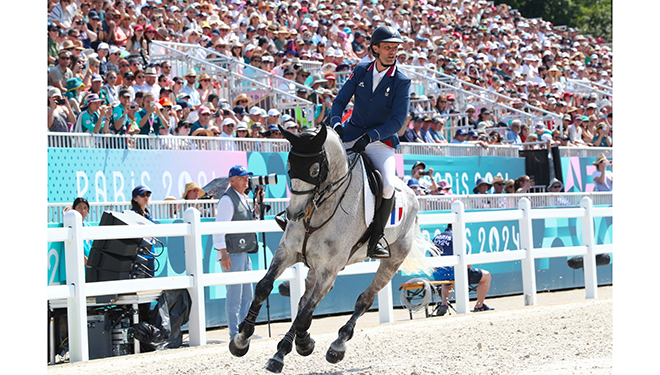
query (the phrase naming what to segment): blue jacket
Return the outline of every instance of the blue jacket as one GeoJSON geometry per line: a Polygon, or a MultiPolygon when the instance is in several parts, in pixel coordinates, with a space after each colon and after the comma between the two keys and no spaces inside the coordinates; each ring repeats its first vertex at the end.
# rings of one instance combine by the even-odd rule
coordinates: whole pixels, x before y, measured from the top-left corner
{"type": "Polygon", "coordinates": [[[408,112],[410,93],[411,80],[395,66],[390,67],[385,75],[379,83],[375,91],[372,90],[374,61],[369,63],[361,63],[357,65],[346,83],[342,87],[333,103],[330,123],[334,125],[342,119],[343,111],[354,95],[354,108],[350,119],[343,124],[345,142],[351,142],[366,133],[370,136],[372,142],[378,140],[394,148],[399,148],[399,140],[397,133],[402,127],[408,112]]]}

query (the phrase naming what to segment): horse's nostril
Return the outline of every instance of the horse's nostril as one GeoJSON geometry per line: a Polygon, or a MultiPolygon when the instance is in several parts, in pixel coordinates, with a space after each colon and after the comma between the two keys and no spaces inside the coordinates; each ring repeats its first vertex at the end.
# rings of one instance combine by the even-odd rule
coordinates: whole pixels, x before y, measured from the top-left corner
{"type": "Polygon", "coordinates": [[[293,214],[287,207],[286,211],[287,219],[291,221],[298,221],[303,215],[302,211],[297,214],[293,214]]]}

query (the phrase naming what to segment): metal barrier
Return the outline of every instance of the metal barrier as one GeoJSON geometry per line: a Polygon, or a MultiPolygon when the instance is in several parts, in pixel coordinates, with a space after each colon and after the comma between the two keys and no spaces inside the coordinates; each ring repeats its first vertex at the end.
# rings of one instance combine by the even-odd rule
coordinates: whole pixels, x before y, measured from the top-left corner
{"type": "Polygon", "coordinates": [[[539,121],[544,122],[548,128],[553,130],[557,125],[561,131],[562,123],[562,116],[525,103],[524,108],[531,112],[527,112],[508,106],[512,98],[459,79],[441,72],[435,71],[426,67],[405,65],[398,65],[402,70],[412,81],[411,90],[421,95],[455,94],[455,109],[462,111],[469,104],[476,107],[483,106],[488,107],[499,121],[507,122],[516,119],[520,119],[522,123],[526,123],[531,128],[539,121]]]}
{"type": "Polygon", "coordinates": [[[230,103],[240,93],[246,94],[252,101],[251,105],[256,105],[265,110],[275,108],[291,116],[304,127],[313,124],[313,115],[316,104],[300,97],[295,94],[295,88],[305,88],[311,94],[311,88],[272,74],[268,72],[249,65],[234,58],[215,55],[207,60],[207,56],[218,52],[196,45],[169,42],[155,41],[150,44],[150,51],[151,61],[155,62],[167,60],[172,63],[172,74],[183,77],[189,69],[194,69],[198,74],[205,73],[218,83],[217,91],[221,98],[226,98],[230,103]],[[294,91],[279,89],[282,83],[295,87],[294,91]]]}
{"type": "MultiPolygon", "coordinates": [[[[593,201],[595,205],[612,205],[612,192],[547,193],[543,193],[468,195],[431,195],[418,197],[419,211],[449,210],[453,202],[462,201],[467,209],[496,209],[515,208],[518,201],[523,198],[530,200],[532,207],[539,208],[577,206],[582,199],[587,197],[593,201]]],[[[149,208],[152,219],[158,221],[183,219],[183,213],[189,208],[194,208],[198,210],[201,218],[215,218],[218,199],[203,199],[199,200],[180,200],[150,201],[149,208]]],[[[113,211],[120,212],[131,209],[131,202],[89,202],[90,208],[87,221],[92,222],[99,222],[104,211],[113,211]]],[[[48,223],[61,223],[70,208],[71,203],[49,203],[47,207],[48,223]]],[[[274,215],[283,211],[287,208],[290,198],[270,198],[263,201],[271,206],[270,215],[274,215]]]]}
{"type": "Polygon", "coordinates": [[[49,147],[99,148],[108,149],[162,150],[189,150],[212,151],[235,151],[258,152],[290,152],[290,143],[284,139],[244,138],[233,137],[229,138],[219,137],[179,136],[131,135],[98,134],[80,133],[54,133],[48,133],[49,147]]]}
{"type": "MultiPolygon", "coordinates": [[[[84,227],[79,213],[72,210],[64,216],[64,227],[47,229],[48,242],[64,242],[66,273],[66,285],[47,286],[47,301],[66,299],[70,362],[89,361],[89,344],[86,303],[87,297],[114,294],[124,294],[160,290],[187,289],[192,300],[188,327],[190,346],[206,345],[205,286],[228,285],[258,282],[265,274],[265,270],[228,273],[204,273],[203,261],[202,236],[218,233],[267,232],[281,231],[274,220],[247,222],[202,223],[199,211],[190,207],[184,213],[183,223],[151,225],[84,227]],[[123,280],[86,283],[83,240],[153,237],[184,237],[185,275],[162,278],[123,280]]],[[[524,297],[521,301],[524,305],[536,305],[537,295],[535,259],[579,255],[583,256],[585,294],[587,299],[598,299],[596,254],[613,252],[613,245],[596,245],[593,217],[613,216],[612,208],[595,208],[589,198],[583,198],[578,208],[564,208],[553,210],[532,209],[530,200],[523,198],[518,202],[518,210],[501,210],[466,212],[463,202],[454,202],[449,213],[418,215],[419,225],[452,224],[454,232],[454,255],[428,259],[432,267],[455,266],[456,311],[460,314],[470,313],[467,265],[515,261],[521,261],[523,291],[524,297]],[[471,254],[467,254],[466,223],[499,221],[518,220],[520,240],[517,250],[471,254]],[[532,227],[533,218],[581,218],[582,246],[544,248],[535,248],[532,227]]],[[[290,304],[292,317],[296,317],[299,300],[303,294],[307,270],[300,262],[285,271],[277,280],[291,280],[290,304]]],[[[377,294],[381,323],[393,322],[393,309],[392,286],[391,282],[377,294]]],[[[380,261],[370,261],[347,266],[339,275],[368,274],[377,271],[380,261]]]]}

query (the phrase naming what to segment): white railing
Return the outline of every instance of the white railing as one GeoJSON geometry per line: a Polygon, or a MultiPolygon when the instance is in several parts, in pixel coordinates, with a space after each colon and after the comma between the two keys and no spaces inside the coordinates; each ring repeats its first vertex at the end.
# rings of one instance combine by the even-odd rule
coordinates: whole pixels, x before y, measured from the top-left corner
{"type": "MultiPolygon", "coordinates": [[[[237,284],[258,282],[265,274],[265,270],[228,273],[205,274],[202,262],[202,236],[216,233],[273,232],[281,231],[274,221],[202,223],[199,211],[191,207],[184,212],[184,223],[154,225],[83,227],[80,214],[73,210],[64,216],[64,228],[48,228],[47,237],[48,242],[64,241],[67,285],[47,286],[47,300],[66,299],[71,362],[89,360],[86,302],[88,296],[132,293],[159,290],[188,289],[192,302],[188,325],[190,346],[206,345],[206,326],[204,288],[208,286],[237,284]],[[185,276],[86,283],[83,255],[83,240],[154,237],[183,235],[186,271],[185,276]]],[[[582,198],[579,208],[567,208],[552,210],[533,210],[529,200],[524,198],[519,201],[518,210],[465,212],[463,202],[457,201],[452,204],[450,213],[419,215],[420,225],[453,223],[455,255],[430,259],[432,267],[455,266],[456,311],[460,314],[469,313],[469,298],[467,265],[521,260],[524,300],[524,305],[536,305],[535,259],[579,255],[584,256],[584,266],[586,298],[597,299],[596,254],[613,252],[613,245],[595,245],[593,217],[614,215],[612,208],[593,208],[590,198],[582,198]],[[466,254],[466,223],[501,221],[518,219],[520,227],[520,249],[493,253],[466,254]],[[532,218],[582,218],[582,246],[555,248],[533,248],[532,218]]],[[[300,262],[285,271],[277,280],[291,280],[291,317],[296,315],[298,302],[302,295],[307,270],[300,262]]],[[[393,321],[392,283],[378,293],[378,300],[381,323],[393,321]]],[[[349,265],[340,275],[375,273],[379,264],[378,260],[349,265]]]]}
{"type": "MultiPolygon", "coordinates": [[[[578,206],[583,197],[589,197],[595,205],[612,205],[612,192],[577,192],[575,193],[537,193],[488,195],[430,195],[418,197],[419,211],[450,210],[453,201],[461,201],[467,209],[493,209],[516,208],[519,200],[523,198],[529,199],[533,208],[578,206]]],[[[188,207],[193,207],[200,211],[201,218],[215,218],[218,199],[202,199],[200,200],[150,201],[149,205],[150,215],[155,220],[183,219],[183,214],[188,207]]],[[[99,222],[104,211],[122,212],[131,209],[131,202],[90,202],[89,214],[87,218],[87,222],[99,222]]],[[[51,203],[47,205],[49,223],[62,223],[66,210],[71,209],[71,203],[51,203]]],[[[286,210],[290,198],[270,198],[263,201],[272,207],[267,215],[274,215],[286,210]]]]}

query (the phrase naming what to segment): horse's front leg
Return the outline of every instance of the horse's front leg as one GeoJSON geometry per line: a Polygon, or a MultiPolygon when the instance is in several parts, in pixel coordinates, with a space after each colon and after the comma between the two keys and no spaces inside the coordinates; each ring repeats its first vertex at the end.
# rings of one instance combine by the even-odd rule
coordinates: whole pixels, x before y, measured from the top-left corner
{"type": "Polygon", "coordinates": [[[254,328],[260,309],[272,290],[274,282],[286,269],[295,263],[296,257],[295,253],[288,253],[279,247],[265,275],[256,285],[255,290],[254,299],[244,320],[239,325],[238,332],[230,342],[229,347],[230,352],[235,356],[240,357],[246,354],[249,349],[250,339],[254,332],[254,328]]]}
{"type": "MultiPolygon", "coordinates": [[[[293,322],[287,333],[278,344],[277,351],[271,359],[269,360],[266,369],[275,373],[279,373],[282,371],[284,363],[284,357],[292,351],[294,339],[296,339],[295,325],[293,322]]],[[[301,298],[298,305],[299,311],[300,311],[309,299],[312,291],[313,291],[316,280],[316,274],[313,269],[310,269],[306,279],[305,292],[301,298]]],[[[296,340],[296,348],[298,353],[302,355],[309,355],[313,350],[314,345],[312,339],[311,344],[311,349],[306,354],[304,349],[299,348],[298,340],[296,340]]]]}

